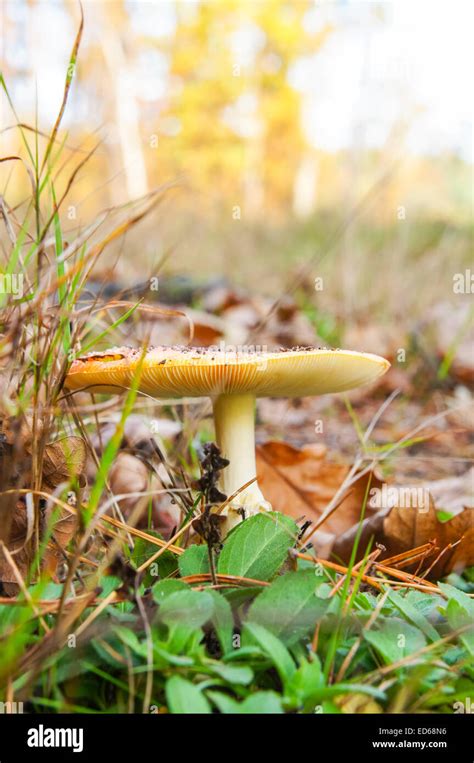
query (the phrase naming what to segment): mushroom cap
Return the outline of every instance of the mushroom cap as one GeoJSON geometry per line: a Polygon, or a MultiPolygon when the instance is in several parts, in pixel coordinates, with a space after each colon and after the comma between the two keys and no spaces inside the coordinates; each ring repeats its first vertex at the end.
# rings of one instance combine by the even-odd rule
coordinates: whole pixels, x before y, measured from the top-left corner
{"type": "Polygon", "coordinates": [[[71,390],[86,388],[96,392],[115,392],[130,388],[138,370],[140,374],[138,386],[139,390],[154,397],[163,398],[216,396],[223,394],[252,394],[258,397],[295,397],[310,396],[344,391],[372,382],[388,370],[390,363],[382,357],[371,354],[345,350],[297,348],[291,350],[243,352],[208,348],[158,347],[147,350],[144,355],[141,350],[120,347],[101,353],[94,353],[73,361],[64,385],[71,390]]]}

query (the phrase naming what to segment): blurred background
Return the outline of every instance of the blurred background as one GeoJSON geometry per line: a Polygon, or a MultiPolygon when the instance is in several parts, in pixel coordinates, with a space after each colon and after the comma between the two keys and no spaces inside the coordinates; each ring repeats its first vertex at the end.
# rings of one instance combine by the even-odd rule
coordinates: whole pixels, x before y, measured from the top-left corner
{"type": "MultiPolygon", "coordinates": [[[[179,0],[84,0],[84,35],[63,123],[63,163],[68,169],[97,144],[87,168],[77,174],[65,208],[65,224],[72,237],[92,222],[101,210],[131,203],[167,181],[174,185],[152,217],[132,230],[120,245],[107,251],[106,260],[111,270],[98,276],[120,282],[142,281],[160,273],[205,281],[216,276],[259,294],[276,298],[289,290],[314,323],[322,339],[338,344],[351,320],[390,323],[422,320],[440,302],[458,306],[464,299],[453,293],[453,275],[467,267],[472,237],[472,100],[467,76],[474,66],[471,41],[474,7],[471,2],[369,2],[293,0],[186,2],[179,0]]],[[[80,21],[79,4],[62,0],[1,0],[2,69],[19,120],[49,134],[60,107],[71,47],[80,21]]],[[[24,151],[12,110],[2,92],[2,155],[24,151]]],[[[28,175],[6,165],[0,169],[1,188],[8,189],[10,204],[20,205],[28,193],[28,175]]],[[[56,182],[67,183],[68,170],[56,182]]]]}
{"type": "MultiPolygon", "coordinates": [[[[80,4],[63,0],[2,0],[1,9],[4,89],[0,88],[2,157],[20,157],[22,161],[0,162],[0,203],[4,196],[11,230],[0,220],[0,274],[24,219],[29,227],[21,251],[33,272],[32,244],[44,224],[47,232],[39,263],[49,262],[40,282],[53,307],[65,296],[56,291],[58,246],[52,223],[55,208],[50,179],[42,180],[40,203],[31,196],[31,176],[46,153],[59,207],[64,246],[74,250],[68,261],[69,286],[84,243],[87,258],[80,299],[70,321],[86,321],[74,353],[116,345],[257,345],[261,347],[332,346],[377,353],[389,359],[393,368],[376,384],[343,397],[258,401],[257,440],[282,439],[297,447],[316,443],[347,462],[359,446],[359,434],[388,400],[376,432],[379,444],[405,443],[384,467],[401,481],[460,479],[453,486],[458,508],[468,505],[466,479],[472,486],[474,357],[472,337],[473,107],[468,73],[474,71],[472,36],[474,9],[472,2],[327,2],[308,0],[195,0],[83,0],[84,26],[76,63],[68,64],[81,21],[80,4]],[[51,154],[46,147],[61,108],[66,78],[70,78],[69,98],[51,154]]],[[[191,441],[205,416],[201,407],[190,422],[185,402],[180,409],[181,444],[191,441]]],[[[154,402],[142,399],[139,410],[155,417],[154,402]]],[[[430,490],[441,506],[448,508],[451,501],[430,490]]],[[[209,418],[201,437],[214,437],[209,418]]]]}

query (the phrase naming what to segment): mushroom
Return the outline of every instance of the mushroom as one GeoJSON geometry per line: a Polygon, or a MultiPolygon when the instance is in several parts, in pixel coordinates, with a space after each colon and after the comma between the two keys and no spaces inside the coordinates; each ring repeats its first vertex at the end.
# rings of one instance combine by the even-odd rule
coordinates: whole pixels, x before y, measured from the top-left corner
{"type": "MultiPolygon", "coordinates": [[[[256,479],[254,413],[256,397],[302,397],[345,391],[373,381],[387,371],[391,364],[384,358],[371,354],[342,350],[303,348],[275,351],[242,351],[208,348],[156,347],[148,350],[143,358],[138,386],[140,391],[159,398],[210,397],[212,401],[217,445],[230,463],[221,473],[220,489],[228,496],[236,495],[224,510],[227,520],[225,530],[229,530],[244,517],[272,508],[259,489],[256,479]]],[[[113,348],[106,352],[93,354],[74,361],[65,380],[66,387],[71,390],[111,391],[130,387],[142,353],[128,348],[113,348]]]]}

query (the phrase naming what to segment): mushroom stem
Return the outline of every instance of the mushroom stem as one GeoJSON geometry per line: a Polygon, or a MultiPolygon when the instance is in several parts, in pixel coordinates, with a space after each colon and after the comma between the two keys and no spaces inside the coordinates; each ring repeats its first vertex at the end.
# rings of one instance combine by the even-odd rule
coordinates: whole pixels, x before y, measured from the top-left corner
{"type": "MultiPolygon", "coordinates": [[[[254,414],[255,404],[255,396],[250,394],[222,394],[213,400],[214,420],[217,444],[225,458],[229,459],[230,463],[221,473],[220,488],[228,497],[248,482],[256,477],[254,414]]],[[[236,498],[222,511],[228,518],[225,530],[228,531],[244,518],[263,510],[271,510],[271,505],[264,498],[256,481],[236,495],[236,498]]]]}

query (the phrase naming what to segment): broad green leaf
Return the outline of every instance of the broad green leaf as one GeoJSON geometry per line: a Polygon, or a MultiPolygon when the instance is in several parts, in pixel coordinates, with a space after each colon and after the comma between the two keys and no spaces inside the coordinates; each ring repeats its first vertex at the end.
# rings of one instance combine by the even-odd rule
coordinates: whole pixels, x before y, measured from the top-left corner
{"type": "Polygon", "coordinates": [[[208,691],[207,695],[218,709],[221,714],[237,714],[240,712],[239,707],[240,707],[238,702],[227,694],[223,692],[212,691],[208,691]]]}
{"type": "Polygon", "coordinates": [[[61,597],[63,589],[63,584],[60,584],[49,581],[40,581],[39,583],[28,587],[33,602],[37,598],[44,600],[53,600],[61,597]]]}
{"type": "Polygon", "coordinates": [[[251,668],[245,665],[237,665],[215,662],[209,665],[213,673],[229,683],[236,685],[248,685],[253,679],[254,674],[251,668]]]}
{"type": "MultiPolygon", "coordinates": [[[[167,550],[155,561],[158,571],[158,576],[154,577],[151,573],[152,564],[146,569],[144,579],[146,585],[152,585],[157,579],[163,579],[170,575],[178,569],[178,563],[175,554],[167,550]]],[[[131,556],[131,560],[135,568],[139,567],[149,559],[157,550],[157,546],[148,540],[138,537],[135,541],[135,545],[131,556]]],[[[159,533],[152,531],[147,531],[153,536],[159,538],[159,533]]]]}
{"type": "Polygon", "coordinates": [[[462,591],[468,593],[474,593],[474,586],[472,581],[470,581],[470,577],[472,577],[472,573],[473,567],[464,569],[462,576],[456,572],[452,572],[446,577],[445,582],[462,591]]]}
{"type": "Polygon", "coordinates": [[[160,606],[158,614],[159,620],[168,626],[168,636],[165,645],[167,650],[172,653],[182,655],[182,654],[195,655],[199,652],[203,635],[202,626],[211,619],[214,609],[213,598],[207,592],[198,592],[190,589],[175,592],[166,597],[160,606]]]}
{"type": "Polygon", "coordinates": [[[114,626],[114,631],[121,641],[129,647],[132,651],[141,656],[146,655],[146,643],[141,643],[135,632],[121,625],[114,626]]]}
{"type": "Polygon", "coordinates": [[[194,684],[180,676],[175,675],[169,679],[166,684],[165,691],[169,710],[173,714],[207,714],[211,713],[211,708],[208,701],[201,691],[194,684]]]}
{"type": "Polygon", "coordinates": [[[414,589],[410,589],[403,597],[405,601],[408,601],[411,605],[413,607],[432,622],[441,619],[439,614],[438,607],[444,603],[443,599],[440,595],[434,594],[430,594],[414,589]]]}
{"type": "Polygon", "coordinates": [[[443,583],[439,583],[439,587],[448,598],[448,603],[446,607],[443,611],[451,627],[454,629],[467,628],[459,635],[459,639],[472,656],[474,653],[474,600],[470,598],[467,594],[448,584],[443,583]]]}
{"type": "Polygon", "coordinates": [[[243,605],[245,605],[255,598],[264,590],[262,586],[258,585],[247,585],[249,586],[235,588],[223,589],[222,594],[230,604],[234,612],[243,605]]]}
{"type": "Polygon", "coordinates": [[[315,714],[325,714],[323,715],[332,714],[342,714],[342,710],[331,700],[321,702],[315,710],[315,714]]]}
{"type": "Polygon", "coordinates": [[[309,701],[318,697],[318,692],[324,684],[324,677],[319,659],[316,655],[312,661],[305,660],[300,665],[292,677],[287,687],[286,693],[290,699],[292,697],[297,705],[301,705],[309,701]]]}
{"type": "Polygon", "coordinates": [[[363,609],[372,612],[375,608],[377,604],[377,597],[371,593],[366,591],[362,592],[359,591],[354,598],[354,603],[361,607],[363,609]]]}
{"type": "Polygon", "coordinates": [[[243,714],[282,714],[283,712],[281,697],[276,693],[272,691],[261,691],[247,697],[239,706],[239,712],[243,714]]]}
{"type": "Polygon", "coordinates": [[[379,630],[371,630],[364,632],[364,637],[376,650],[387,664],[391,664],[400,660],[405,657],[413,655],[425,646],[427,642],[425,637],[421,630],[398,618],[387,618],[379,622],[379,630]]]}
{"type": "Polygon", "coordinates": [[[451,585],[444,583],[439,583],[438,585],[442,592],[447,596],[449,600],[453,599],[457,601],[460,606],[463,607],[474,619],[474,599],[471,599],[467,594],[451,585]]]}
{"type": "Polygon", "coordinates": [[[228,537],[218,558],[218,573],[227,574],[267,581],[274,577],[285,561],[289,550],[294,544],[297,532],[297,526],[292,519],[277,512],[265,512],[249,518],[234,528],[228,537]]]}
{"type": "Polygon", "coordinates": [[[439,640],[440,636],[436,630],[421,612],[410,603],[406,598],[395,591],[390,591],[388,594],[388,598],[403,615],[414,625],[423,631],[423,632],[431,642],[439,640]]]}
{"type": "Polygon", "coordinates": [[[205,545],[192,545],[180,556],[178,562],[180,574],[183,577],[192,575],[208,573],[210,570],[209,566],[208,547],[205,545]]]}
{"type": "Polygon", "coordinates": [[[222,714],[282,714],[283,712],[281,699],[279,695],[272,691],[261,691],[249,696],[243,702],[238,702],[222,692],[212,691],[208,691],[208,696],[222,714]]]}
{"type": "Polygon", "coordinates": [[[474,655],[474,619],[463,606],[460,605],[458,600],[453,598],[449,600],[446,610],[446,616],[449,624],[454,630],[466,628],[463,632],[459,634],[459,639],[471,655],[474,655]]]}
{"type": "Polygon", "coordinates": [[[102,577],[100,581],[101,591],[98,598],[106,598],[108,595],[122,586],[123,582],[118,576],[109,575],[102,577]]]}
{"type": "Polygon", "coordinates": [[[276,635],[286,644],[292,644],[312,631],[327,609],[331,600],[320,598],[314,593],[322,581],[310,570],[286,573],[274,581],[261,593],[251,606],[247,618],[247,622],[259,623],[276,635]]]}
{"type": "Polygon", "coordinates": [[[283,685],[287,684],[294,674],[296,670],[295,664],[291,655],[283,643],[271,632],[261,625],[254,623],[246,623],[243,632],[243,637],[244,645],[256,643],[273,663],[279,675],[283,685]]]}
{"type": "Polygon", "coordinates": [[[265,653],[258,647],[254,645],[250,645],[246,646],[243,646],[236,648],[231,652],[226,653],[223,658],[227,663],[230,662],[247,660],[249,662],[253,660],[260,660],[265,657],[265,653]]]}
{"type": "Polygon", "coordinates": [[[182,625],[192,629],[197,629],[209,621],[213,614],[214,610],[213,598],[208,593],[189,590],[183,590],[171,594],[161,603],[159,613],[160,618],[167,626],[182,625]]]}
{"type": "Polygon", "coordinates": [[[170,595],[182,590],[190,590],[188,585],[183,581],[176,579],[168,579],[166,580],[159,581],[153,586],[152,590],[153,598],[156,603],[161,604],[170,595]]]}

